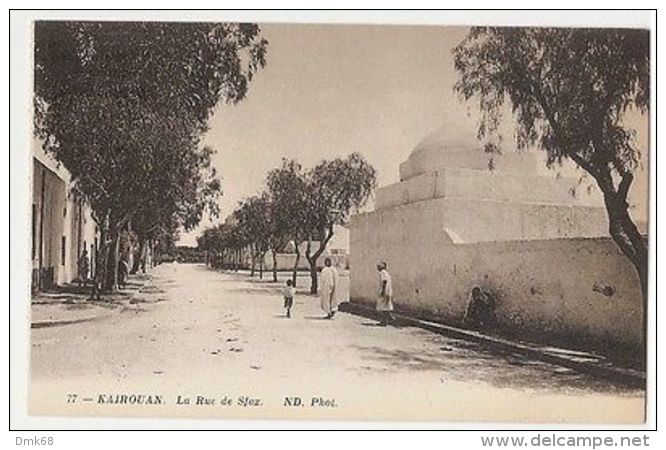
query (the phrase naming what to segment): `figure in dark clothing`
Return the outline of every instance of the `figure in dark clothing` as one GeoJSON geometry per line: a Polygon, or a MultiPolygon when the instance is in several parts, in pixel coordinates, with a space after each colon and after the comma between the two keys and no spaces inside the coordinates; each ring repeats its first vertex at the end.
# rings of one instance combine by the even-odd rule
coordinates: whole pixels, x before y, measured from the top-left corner
{"type": "Polygon", "coordinates": [[[78,283],[79,287],[86,286],[88,279],[90,266],[89,262],[88,253],[86,249],[84,248],[79,258],[78,263],[78,283]]]}
{"type": "Polygon", "coordinates": [[[488,328],[494,326],[496,318],[495,313],[496,304],[491,295],[486,292],[482,291],[480,287],[476,286],[470,291],[469,301],[465,315],[464,321],[468,325],[478,329],[488,328]]]}
{"type": "Polygon", "coordinates": [[[94,274],[93,278],[90,278],[91,288],[91,292],[90,296],[87,300],[94,300],[101,301],[101,296],[102,284],[101,277],[102,271],[94,274]]]}
{"type": "Polygon", "coordinates": [[[129,274],[129,266],[127,262],[123,259],[119,259],[121,260],[118,263],[118,283],[121,288],[124,288],[129,274]]]}
{"type": "Polygon", "coordinates": [[[295,294],[296,294],[296,288],[294,287],[291,279],[286,281],[286,286],[283,290],[284,306],[286,310],[286,317],[291,319],[291,310],[293,306],[295,294]]]}

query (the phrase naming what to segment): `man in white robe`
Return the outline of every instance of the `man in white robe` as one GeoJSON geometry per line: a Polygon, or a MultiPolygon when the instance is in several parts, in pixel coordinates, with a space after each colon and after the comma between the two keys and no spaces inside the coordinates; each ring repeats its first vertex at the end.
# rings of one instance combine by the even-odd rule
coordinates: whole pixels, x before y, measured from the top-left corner
{"type": "Polygon", "coordinates": [[[320,298],[321,307],[326,314],[326,318],[329,319],[333,318],[338,306],[337,294],[338,278],[338,272],[332,265],[331,258],[325,258],[325,266],[322,270],[320,276],[319,294],[320,298]]]}
{"type": "Polygon", "coordinates": [[[379,290],[376,305],[376,309],[381,316],[380,326],[386,326],[394,321],[392,315],[393,307],[393,297],[392,280],[387,268],[387,263],[383,261],[376,266],[379,273],[379,290]]]}

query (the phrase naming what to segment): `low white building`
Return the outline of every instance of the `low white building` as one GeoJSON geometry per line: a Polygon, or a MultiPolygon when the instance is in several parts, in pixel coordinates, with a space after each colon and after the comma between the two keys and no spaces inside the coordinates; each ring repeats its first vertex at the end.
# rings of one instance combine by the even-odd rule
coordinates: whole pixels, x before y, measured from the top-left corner
{"type": "Polygon", "coordinates": [[[375,210],[353,216],[351,220],[350,301],[374,306],[379,282],[376,264],[385,261],[391,274],[395,306],[397,310],[453,324],[462,323],[471,290],[475,285],[491,293],[497,301],[497,318],[501,326],[541,338],[549,336],[576,342],[597,342],[600,346],[612,344],[640,350],[642,343],[642,297],[635,269],[608,236],[608,219],[600,192],[594,188],[571,195],[580,180],[575,177],[556,177],[540,170],[540,155],[534,152],[507,152],[493,157],[493,165],[476,138],[473,124],[466,129],[456,125],[438,130],[425,138],[399,167],[400,181],[377,189],[375,210]]]}
{"type": "MultiPolygon", "coordinates": [[[[316,264],[319,268],[323,267],[325,259],[329,257],[333,260],[333,264],[340,268],[348,268],[349,246],[349,229],[343,226],[335,225],[333,237],[329,241],[324,251],[317,260],[316,264]]],[[[285,247],[284,251],[277,254],[276,259],[278,270],[289,270],[293,268],[296,258],[295,248],[292,241],[285,247]]],[[[299,245],[300,257],[298,268],[301,270],[309,270],[309,265],[306,256],[307,246],[307,242],[305,241],[299,245]]],[[[273,264],[273,255],[269,251],[264,257],[264,267],[267,270],[272,270],[273,264]]],[[[313,253],[319,249],[320,241],[311,241],[311,252],[313,253]]]]}

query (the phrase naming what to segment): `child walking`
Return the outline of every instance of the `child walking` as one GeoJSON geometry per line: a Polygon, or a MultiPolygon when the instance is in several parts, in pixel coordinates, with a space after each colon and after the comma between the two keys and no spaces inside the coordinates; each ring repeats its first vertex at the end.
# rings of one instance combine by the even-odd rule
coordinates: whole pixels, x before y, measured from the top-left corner
{"type": "Polygon", "coordinates": [[[291,319],[291,309],[293,305],[294,298],[296,291],[295,287],[293,285],[292,280],[287,280],[285,288],[283,289],[284,305],[286,309],[286,317],[291,319]]]}

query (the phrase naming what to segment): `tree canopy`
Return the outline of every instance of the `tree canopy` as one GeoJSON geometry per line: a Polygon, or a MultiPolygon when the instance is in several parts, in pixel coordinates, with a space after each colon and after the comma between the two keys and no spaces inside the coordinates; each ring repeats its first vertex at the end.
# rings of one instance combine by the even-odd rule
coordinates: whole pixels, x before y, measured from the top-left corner
{"type": "Polygon", "coordinates": [[[623,120],[627,111],[632,109],[647,114],[650,99],[649,56],[649,35],[648,30],[572,28],[517,28],[475,27],[454,50],[454,64],[459,76],[455,89],[465,101],[476,97],[482,115],[479,131],[480,138],[496,132],[502,118],[503,106],[508,103],[513,114],[518,147],[536,146],[547,151],[549,165],[569,159],[593,177],[603,194],[609,221],[609,232],[618,246],[637,269],[645,295],[647,279],[647,250],[645,240],[638,231],[628,212],[627,196],[640,154],[634,139],[635,131],[625,126],[623,120]]]}
{"type": "MultiPolygon", "coordinates": [[[[241,202],[232,215],[237,226],[234,230],[236,237],[233,241],[237,246],[250,248],[254,256],[261,258],[269,250],[276,252],[282,250],[288,241],[293,241],[296,254],[292,275],[294,283],[301,253],[300,243],[306,242],[305,255],[310,266],[311,292],[317,293],[317,260],[324,252],[335,231],[335,225],[346,225],[351,214],[357,211],[366,203],[376,186],[376,171],[359,153],[353,153],[346,157],[323,161],[309,170],[304,170],[296,160],[283,159],[281,166],[269,171],[266,177],[266,190],[259,195],[250,197],[241,202]]],[[[205,230],[199,242],[202,249],[209,244],[213,232],[205,230]]]]}
{"type": "Polygon", "coordinates": [[[211,165],[212,149],[200,147],[200,140],[214,107],[221,101],[236,103],[244,98],[253,75],[265,62],[267,43],[256,24],[170,23],[137,22],[127,23],[101,22],[36,22],[35,30],[35,132],[42,139],[45,150],[68,169],[76,186],[90,205],[102,232],[114,236],[134,219],[138,230],[147,231],[165,222],[172,222],[189,230],[197,224],[206,208],[213,214],[217,212],[215,199],[221,192],[219,179],[211,165]]]}
{"type": "Polygon", "coordinates": [[[306,250],[306,256],[311,268],[311,292],[316,293],[318,288],[316,273],[316,261],[325,250],[334,233],[334,225],[346,225],[350,215],[364,205],[376,187],[376,169],[371,165],[358,153],[353,153],[345,158],[339,158],[323,161],[306,174],[306,195],[305,226],[308,242],[306,250]],[[315,249],[311,248],[311,240],[319,241],[319,246],[315,249]]]}

